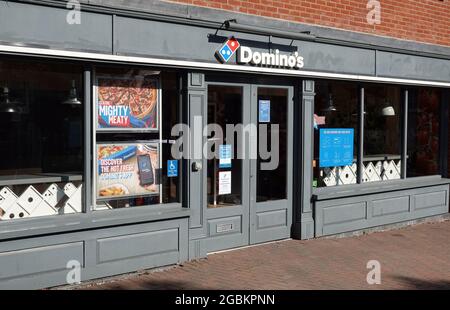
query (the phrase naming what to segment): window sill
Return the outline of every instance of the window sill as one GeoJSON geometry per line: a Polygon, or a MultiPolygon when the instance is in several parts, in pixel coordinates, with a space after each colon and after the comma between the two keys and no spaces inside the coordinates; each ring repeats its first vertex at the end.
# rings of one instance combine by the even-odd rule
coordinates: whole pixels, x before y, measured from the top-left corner
{"type": "Polygon", "coordinates": [[[418,177],[398,180],[382,181],[360,184],[344,185],[331,187],[317,188],[313,189],[312,201],[317,201],[326,200],[371,194],[416,188],[446,184],[450,184],[450,179],[443,178],[438,175],[434,176],[418,177]]]}
{"type": "Polygon", "coordinates": [[[79,181],[83,181],[83,175],[61,174],[57,174],[43,173],[41,174],[15,175],[0,176],[0,186],[28,185],[41,184],[66,182],[79,181]]]}
{"type": "Polygon", "coordinates": [[[36,237],[43,235],[57,233],[65,233],[108,227],[143,223],[157,221],[188,217],[192,214],[190,208],[184,208],[179,204],[168,204],[166,205],[151,207],[138,207],[114,210],[96,211],[89,213],[29,218],[11,221],[0,221],[0,240],[30,237],[36,237]]]}

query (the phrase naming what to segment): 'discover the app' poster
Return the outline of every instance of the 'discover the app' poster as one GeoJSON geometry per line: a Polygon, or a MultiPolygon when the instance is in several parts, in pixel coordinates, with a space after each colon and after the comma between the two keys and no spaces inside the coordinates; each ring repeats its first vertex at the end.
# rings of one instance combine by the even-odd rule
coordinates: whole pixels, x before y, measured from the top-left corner
{"type": "Polygon", "coordinates": [[[117,144],[101,144],[97,146],[97,198],[113,198],[128,197],[148,195],[159,195],[159,187],[157,179],[157,170],[159,167],[159,152],[158,143],[132,144],[121,143],[117,144]]]}

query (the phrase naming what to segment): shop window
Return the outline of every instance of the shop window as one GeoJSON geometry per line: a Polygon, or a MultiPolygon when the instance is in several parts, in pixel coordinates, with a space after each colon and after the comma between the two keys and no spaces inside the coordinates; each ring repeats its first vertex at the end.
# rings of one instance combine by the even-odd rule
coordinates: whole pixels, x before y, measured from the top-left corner
{"type": "Polygon", "coordinates": [[[399,86],[379,85],[365,85],[364,120],[364,149],[362,179],[363,182],[400,179],[401,175],[402,123],[402,101],[401,90],[399,86]]]}
{"type": "Polygon", "coordinates": [[[180,195],[181,161],[173,158],[171,150],[173,141],[176,137],[171,136],[172,127],[180,122],[180,81],[181,75],[176,72],[163,71],[138,68],[98,68],[95,77],[95,83],[94,99],[96,106],[96,161],[94,166],[96,178],[94,194],[97,202],[94,210],[101,210],[170,203],[179,203],[181,199],[180,195]]]}
{"type": "Polygon", "coordinates": [[[316,91],[314,111],[314,159],[313,163],[314,171],[314,180],[313,186],[322,187],[357,183],[358,164],[356,160],[357,156],[358,114],[358,88],[356,83],[335,81],[326,81],[322,80],[316,82],[316,91]]]}
{"type": "Polygon", "coordinates": [[[0,167],[0,221],[82,212],[82,188],[84,163],[83,130],[84,126],[83,115],[83,68],[77,65],[15,58],[2,58],[0,62],[0,150],[1,154],[0,167]]]}
{"type": "Polygon", "coordinates": [[[441,165],[448,150],[442,147],[441,138],[447,137],[445,124],[441,122],[447,111],[442,105],[444,101],[444,91],[438,88],[416,87],[409,87],[406,92],[401,86],[363,83],[358,90],[357,83],[323,81],[316,81],[316,91],[314,111],[314,187],[321,187],[348,184],[395,180],[403,178],[433,175],[441,175],[444,168],[441,165]],[[359,139],[346,138],[346,129],[352,129],[355,138],[359,135],[358,131],[363,133],[363,150],[358,143],[359,139]],[[343,181],[343,170],[352,171],[351,180],[343,181]],[[353,162],[350,166],[350,152],[344,151],[352,144],[353,162]],[[404,120],[406,99],[408,103],[407,121],[404,120]],[[359,129],[359,121],[363,117],[363,127],[359,129]],[[363,102],[359,102],[358,97],[364,95],[363,102]],[[348,161],[345,165],[341,164],[342,159],[348,161]],[[402,171],[404,164],[406,160],[406,171],[402,171]],[[361,157],[361,162],[356,159],[361,157]],[[361,116],[361,106],[363,111],[361,116]]]}
{"type": "Polygon", "coordinates": [[[407,177],[433,175],[440,174],[439,164],[440,160],[440,136],[441,90],[436,88],[415,88],[410,90],[408,116],[408,145],[407,177]]]}

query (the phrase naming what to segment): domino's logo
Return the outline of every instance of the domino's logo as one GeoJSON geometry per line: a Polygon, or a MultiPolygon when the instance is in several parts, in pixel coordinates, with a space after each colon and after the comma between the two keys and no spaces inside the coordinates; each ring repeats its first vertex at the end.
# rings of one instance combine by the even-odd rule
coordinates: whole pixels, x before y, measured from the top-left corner
{"type": "Polygon", "coordinates": [[[291,52],[291,54],[288,54],[277,49],[274,50],[270,49],[267,51],[254,51],[250,47],[243,45],[241,46],[239,42],[234,37],[230,37],[221,47],[220,49],[216,51],[215,56],[217,60],[224,64],[228,62],[237,51],[236,64],[243,65],[248,65],[260,67],[295,69],[300,69],[304,67],[304,59],[298,51],[291,52]]]}
{"type": "Polygon", "coordinates": [[[221,61],[224,63],[228,62],[230,59],[240,47],[240,43],[233,37],[229,39],[225,42],[225,43],[217,52],[218,55],[221,61]]]}

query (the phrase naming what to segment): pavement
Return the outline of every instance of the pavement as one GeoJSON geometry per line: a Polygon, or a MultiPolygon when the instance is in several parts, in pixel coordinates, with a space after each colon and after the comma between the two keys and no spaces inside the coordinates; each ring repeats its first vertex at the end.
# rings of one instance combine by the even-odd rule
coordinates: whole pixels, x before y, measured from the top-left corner
{"type": "Polygon", "coordinates": [[[212,254],[206,258],[167,268],[145,271],[86,283],[66,289],[126,290],[183,289],[234,289],[241,290],[254,289],[258,290],[313,289],[450,289],[450,220],[431,223],[424,223],[399,229],[345,238],[327,238],[308,240],[287,240],[212,254]],[[367,269],[368,261],[378,260],[380,269],[379,278],[375,274],[378,266],[373,264],[367,269]],[[370,271],[371,279],[381,279],[381,284],[368,284],[367,277],[370,271]]]}

